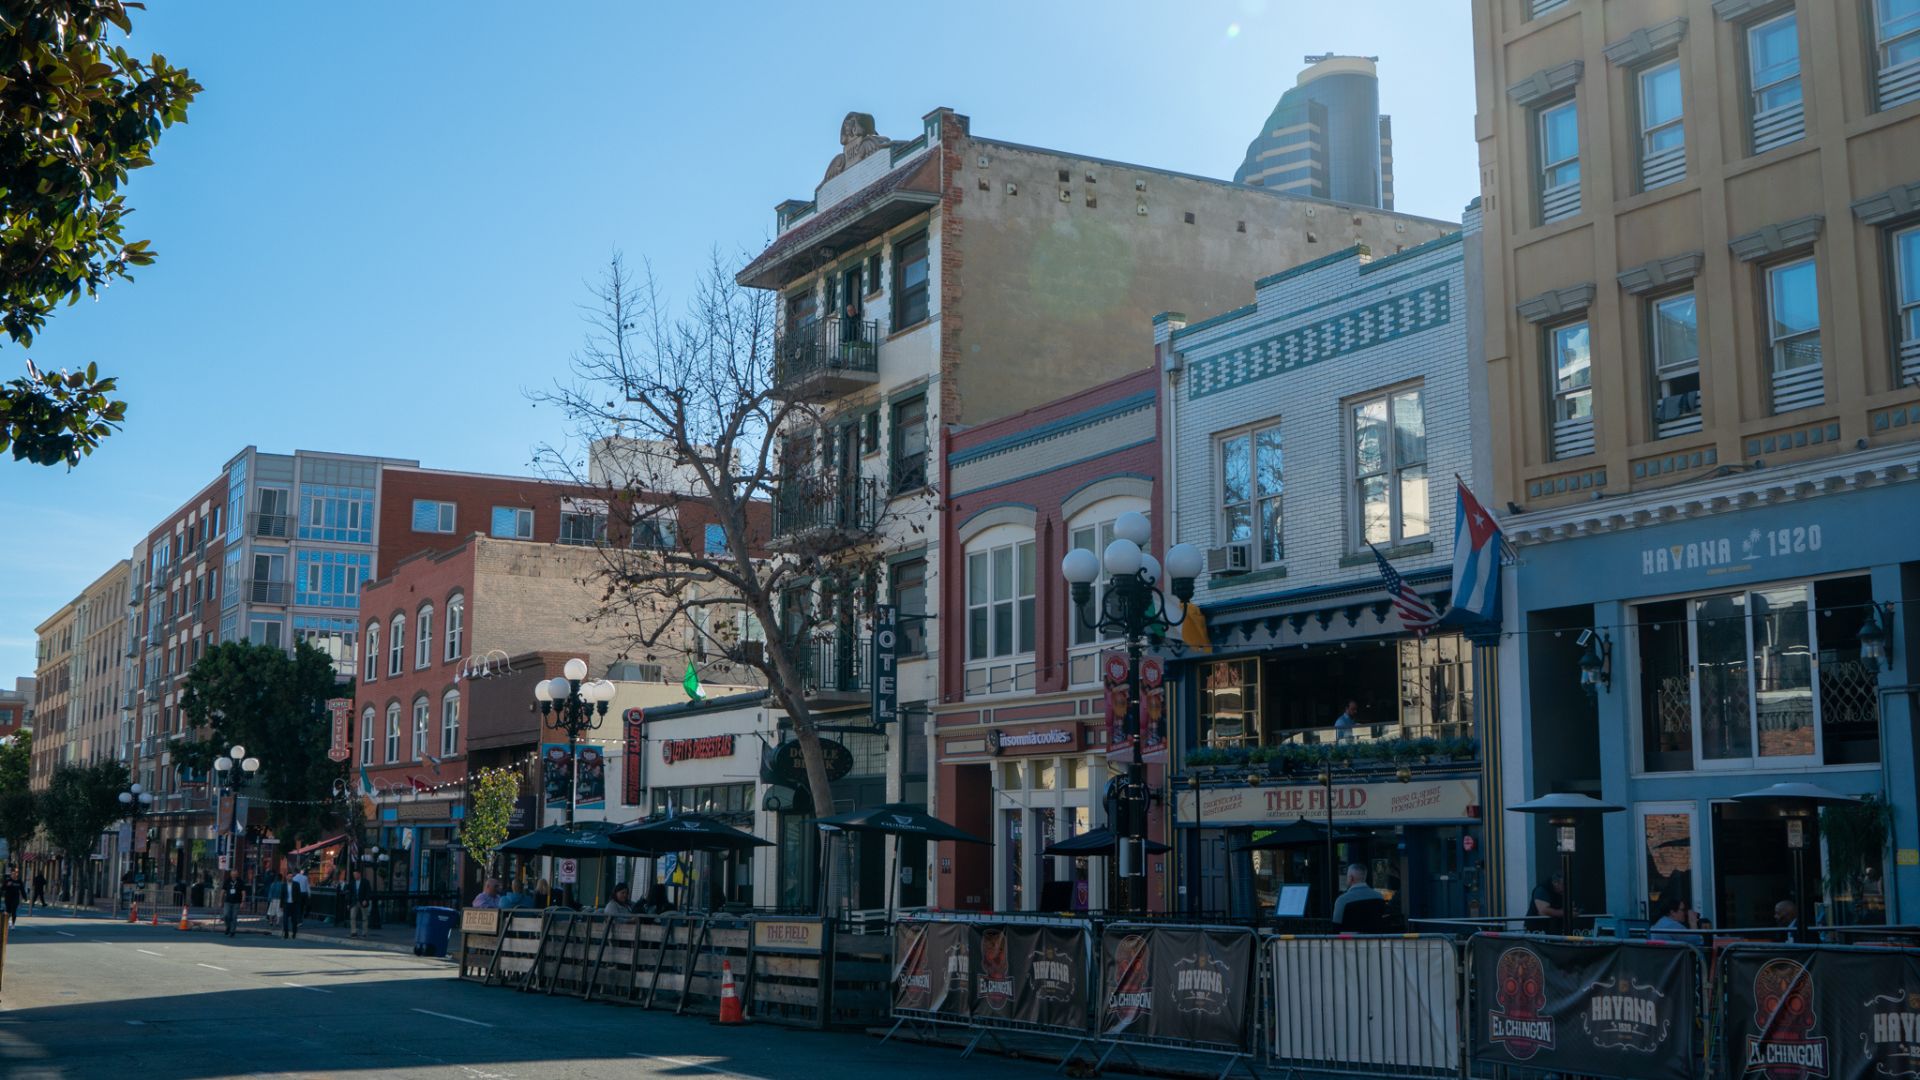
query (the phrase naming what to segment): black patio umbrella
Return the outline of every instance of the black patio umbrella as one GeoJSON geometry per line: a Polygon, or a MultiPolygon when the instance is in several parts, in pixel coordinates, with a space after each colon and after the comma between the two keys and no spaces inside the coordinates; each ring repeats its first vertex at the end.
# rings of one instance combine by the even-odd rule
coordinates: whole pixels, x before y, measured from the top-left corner
{"type": "MultiPolygon", "coordinates": [[[[819,819],[815,823],[824,829],[885,834],[900,837],[918,837],[931,841],[952,841],[992,846],[992,842],[959,829],[929,814],[923,809],[907,804],[883,804],[819,819]]],[[[898,846],[896,842],[893,855],[893,869],[888,881],[887,911],[890,922],[893,909],[894,882],[897,878],[898,846]]]]}
{"type": "MultiPolygon", "coordinates": [[[[1116,853],[1117,838],[1109,827],[1100,827],[1051,844],[1041,854],[1052,856],[1090,856],[1111,857],[1116,853]]],[[[1163,843],[1149,839],[1146,842],[1146,851],[1152,855],[1169,851],[1170,847],[1163,843]]]]}

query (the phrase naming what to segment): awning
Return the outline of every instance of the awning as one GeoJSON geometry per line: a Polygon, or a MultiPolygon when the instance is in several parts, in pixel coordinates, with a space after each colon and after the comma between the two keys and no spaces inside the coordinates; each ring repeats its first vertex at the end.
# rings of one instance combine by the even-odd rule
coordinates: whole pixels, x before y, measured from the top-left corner
{"type": "Polygon", "coordinates": [[[296,856],[310,853],[348,839],[346,833],[337,836],[302,847],[296,849],[287,854],[296,856]]]}

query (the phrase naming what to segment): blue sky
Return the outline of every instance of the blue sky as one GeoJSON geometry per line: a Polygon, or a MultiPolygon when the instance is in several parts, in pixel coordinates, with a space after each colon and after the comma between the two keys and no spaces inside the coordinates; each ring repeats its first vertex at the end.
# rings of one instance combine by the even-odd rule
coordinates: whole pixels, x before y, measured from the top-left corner
{"type": "Polygon", "coordinates": [[[648,261],[669,287],[690,279],[711,251],[753,250],[769,239],[776,202],[809,195],[834,151],[840,117],[854,109],[875,113],[881,133],[911,138],[923,113],[944,104],[969,115],[979,135],[1226,178],[1307,53],[1332,51],[1380,56],[1383,110],[1393,115],[1398,209],[1453,220],[1476,191],[1470,23],[1464,0],[1060,0],[933,5],[735,3],[727,5],[580,0],[571,4],[254,0],[149,0],[132,44],[187,66],[207,90],[131,187],[132,235],[151,239],[160,261],[97,301],[62,310],[32,349],[0,348],[0,377],[12,378],[29,355],[44,366],[99,365],[119,377],[131,408],[127,427],[71,474],[0,460],[0,685],[33,671],[33,628],[121,557],[154,522],[193,494],[241,447],[323,449],[416,458],[429,466],[524,474],[534,445],[556,435],[557,416],[529,405],[523,391],[553,379],[580,338],[582,285],[616,248],[648,261]]]}

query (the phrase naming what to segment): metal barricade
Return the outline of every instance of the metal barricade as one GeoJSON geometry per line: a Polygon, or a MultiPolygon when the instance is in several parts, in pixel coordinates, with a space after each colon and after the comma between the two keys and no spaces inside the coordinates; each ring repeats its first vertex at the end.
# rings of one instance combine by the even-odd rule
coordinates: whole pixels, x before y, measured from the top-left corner
{"type": "Polygon", "coordinates": [[[1285,1069],[1382,1077],[1432,1077],[1458,1075],[1463,1065],[1459,950],[1453,940],[1443,935],[1315,936],[1282,935],[1268,939],[1268,1064],[1285,1069]]]}

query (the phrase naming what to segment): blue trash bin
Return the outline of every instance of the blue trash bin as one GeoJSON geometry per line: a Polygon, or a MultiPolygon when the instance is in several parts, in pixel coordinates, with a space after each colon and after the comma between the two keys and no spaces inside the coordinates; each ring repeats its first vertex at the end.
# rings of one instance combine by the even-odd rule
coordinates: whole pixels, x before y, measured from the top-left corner
{"type": "Polygon", "coordinates": [[[450,936],[456,916],[454,908],[424,906],[417,909],[414,951],[416,955],[442,957],[446,956],[450,936]]]}

